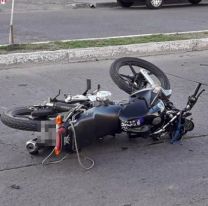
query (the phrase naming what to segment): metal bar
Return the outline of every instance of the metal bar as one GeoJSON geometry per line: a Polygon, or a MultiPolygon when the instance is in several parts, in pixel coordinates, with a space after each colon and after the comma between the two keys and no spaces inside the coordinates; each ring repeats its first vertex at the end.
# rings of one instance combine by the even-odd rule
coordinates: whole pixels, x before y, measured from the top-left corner
{"type": "Polygon", "coordinates": [[[153,88],[156,86],[155,82],[154,81],[150,76],[145,69],[140,69],[140,72],[145,78],[153,88]]]}
{"type": "Polygon", "coordinates": [[[12,45],[14,44],[14,29],[13,24],[14,10],[14,1],[16,0],[12,0],[11,16],[10,21],[10,27],[9,40],[9,44],[12,45]]]}

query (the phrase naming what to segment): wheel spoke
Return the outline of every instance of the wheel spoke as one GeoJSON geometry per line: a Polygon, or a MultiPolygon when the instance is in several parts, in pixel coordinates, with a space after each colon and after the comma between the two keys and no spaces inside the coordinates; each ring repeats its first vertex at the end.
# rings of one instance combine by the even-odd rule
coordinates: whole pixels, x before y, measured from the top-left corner
{"type": "Polygon", "coordinates": [[[129,85],[131,85],[134,78],[135,77],[132,77],[128,75],[120,74],[120,75],[124,81],[128,82],[129,85]]]}
{"type": "Polygon", "coordinates": [[[136,72],[132,65],[133,64],[129,64],[129,66],[133,74],[136,75],[136,72]]]}
{"type": "Polygon", "coordinates": [[[142,74],[141,76],[141,73],[137,73],[134,79],[133,84],[135,89],[141,89],[145,87],[146,87],[147,83],[142,74]]]}
{"type": "Polygon", "coordinates": [[[127,75],[123,74],[121,74],[119,75],[127,79],[133,80],[134,78],[134,77],[127,75]]]}

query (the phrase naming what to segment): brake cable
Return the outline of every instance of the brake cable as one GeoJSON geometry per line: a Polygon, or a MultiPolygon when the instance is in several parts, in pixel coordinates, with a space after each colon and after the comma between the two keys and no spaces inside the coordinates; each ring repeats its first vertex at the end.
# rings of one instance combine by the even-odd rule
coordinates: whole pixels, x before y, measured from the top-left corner
{"type": "Polygon", "coordinates": [[[55,150],[55,146],[54,148],[51,152],[47,157],[43,159],[42,164],[42,165],[55,164],[59,163],[65,160],[69,155],[70,154],[67,154],[62,158],[59,160],[52,161],[48,161],[49,159],[53,154],[55,150]]]}
{"type": "Polygon", "coordinates": [[[70,124],[72,129],[74,141],[76,153],[77,155],[78,162],[80,166],[81,167],[86,170],[89,170],[93,168],[95,164],[94,160],[90,158],[85,156],[84,159],[92,163],[91,164],[89,167],[86,167],[81,160],[78,147],[76,133],[74,126],[74,121],[70,121],[70,124]]]}
{"type": "Polygon", "coordinates": [[[172,76],[176,78],[182,79],[188,81],[196,83],[200,83],[205,86],[208,86],[208,83],[199,82],[199,81],[188,79],[190,78],[186,78],[170,73],[166,72],[167,75],[172,76]]]}
{"type": "MultiPolygon", "coordinates": [[[[74,141],[75,150],[77,155],[78,162],[81,168],[86,169],[84,170],[89,170],[93,168],[95,164],[94,160],[90,158],[85,156],[84,159],[90,162],[91,162],[90,166],[86,167],[81,160],[77,142],[77,138],[76,133],[74,126],[74,117],[77,115],[73,115],[72,117],[72,121],[70,121],[70,124],[72,129],[74,141]]],[[[42,165],[51,164],[56,164],[61,162],[66,159],[69,155],[70,154],[67,154],[62,158],[60,160],[52,161],[47,162],[47,161],[53,154],[55,150],[55,146],[54,148],[48,156],[42,161],[42,165]]]]}

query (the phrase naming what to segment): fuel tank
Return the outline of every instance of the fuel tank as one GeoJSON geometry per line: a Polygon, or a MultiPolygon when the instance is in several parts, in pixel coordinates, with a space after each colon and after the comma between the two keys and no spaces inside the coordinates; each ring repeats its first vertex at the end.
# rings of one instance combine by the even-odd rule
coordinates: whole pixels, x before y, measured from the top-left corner
{"type": "Polygon", "coordinates": [[[83,113],[79,116],[75,125],[75,129],[77,137],[78,142],[81,147],[91,143],[94,140],[101,137],[108,135],[113,135],[118,132],[120,131],[120,121],[118,115],[121,109],[121,106],[117,105],[110,105],[104,106],[106,105],[102,105],[100,106],[94,107],[90,109],[83,113]]]}

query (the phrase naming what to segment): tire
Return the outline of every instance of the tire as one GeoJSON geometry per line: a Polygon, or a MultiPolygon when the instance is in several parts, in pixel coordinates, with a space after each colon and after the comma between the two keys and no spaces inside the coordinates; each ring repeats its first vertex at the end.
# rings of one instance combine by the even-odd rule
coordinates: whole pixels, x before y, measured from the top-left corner
{"type": "Polygon", "coordinates": [[[130,85],[123,79],[119,73],[119,71],[122,66],[131,65],[140,67],[150,72],[158,79],[163,89],[168,90],[170,89],[170,83],[165,73],[156,66],[149,62],[142,59],[131,57],[124,57],[118,59],[113,62],[110,68],[110,75],[115,84],[122,90],[129,94],[130,94],[137,90],[144,88],[145,87],[141,87],[140,88],[141,84],[136,88],[133,88],[132,85],[130,85]]]}
{"type": "Polygon", "coordinates": [[[202,1],[200,0],[188,0],[191,4],[195,5],[200,3],[202,1]]]}
{"type": "Polygon", "coordinates": [[[56,102],[54,105],[54,107],[48,107],[40,108],[36,108],[35,110],[31,112],[32,117],[37,118],[44,119],[50,117],[48,116],[53,116],[58,114],[59,113],[66,112],[75,107],[75,105],[73,104],[64,103],[60,102],[56,102]]]}
{"type": "Polygon", "coordinates": [[[164,0],[146,0],[145,3],[147,8],[150,9],[158,9],[162,7],[163,1],[164,0]]]}
{"type": "Polygon", "coordinates": [[[27,107],[19,107],[11,110],[9,110],[5,112],[1,115],[1,119],[2,123],[9,127],[20,130],[29,131],[41,132],[41,121],[39,120],[35,120],[29,119],[22,115],[30,115],[32,111],[32,110],[27,107]]]}
{"type": "Polygon", "coordinates": [[[128,8],[132,6],[134,3],[135,2],[122,0],[117,0],[117,4],[124,8],[128,8]]]}
{"type": "Polygon", "coordinates": [[[9,110],[5,112],[1,115],[1,119],[2,123],[12,128],[26,131],[30,131],[41,132],[41,121],[47,120],[49,116],[50,117],[54,117],[58,114],[64,112],[66,112],[73,108],[74,106],[75,105],[71,104],[57,102],[54,107],[55,108],[41,108],[36,110],[32,109],[35,106],[30,106],[20,107],[9,110]],[[31,119],[25,116],[26,115],[30,116],[35,119],[31,119]]]}
{"type": "Polygon", "coordinates": [[[43,108],[45,109],[35,110],[31,112],[32,117],[37,118],[44,118],[50,115],[53,115],[55,112],[53,108],[43,108]]]}

